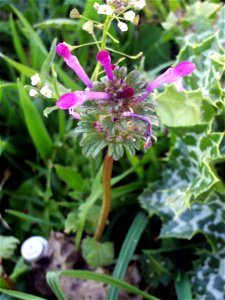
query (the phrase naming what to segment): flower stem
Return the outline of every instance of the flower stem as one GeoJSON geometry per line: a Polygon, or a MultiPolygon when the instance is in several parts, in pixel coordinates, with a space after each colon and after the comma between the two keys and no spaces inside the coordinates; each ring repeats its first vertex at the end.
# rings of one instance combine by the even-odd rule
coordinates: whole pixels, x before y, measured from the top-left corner
{"type": "MultiPolygon", "coordinates": [[[[100,47],[101,50],[104,50],[106,46],[107,38],[108,31],[110,26],[111,22],[112,21],[110,16],[107,16],[106,21],[105,21],[103,30],[102,41],[100,47]]],[[[91,79],[94,81],[97,80],[98,75],[100,70],[101,65],[98,62],[97,64],[94,71],[91,79]]]]}
{"type": "Polygon", "coordinates": [[[96,231],[94,235],[94,238],[98,241],[101,239],[108,217],[111,206],[111,178],[113,162],[113,158],[107,154],[106,155],[103,164],[102,182],[103,198],[101,212],[99,220],[96,231]]]}

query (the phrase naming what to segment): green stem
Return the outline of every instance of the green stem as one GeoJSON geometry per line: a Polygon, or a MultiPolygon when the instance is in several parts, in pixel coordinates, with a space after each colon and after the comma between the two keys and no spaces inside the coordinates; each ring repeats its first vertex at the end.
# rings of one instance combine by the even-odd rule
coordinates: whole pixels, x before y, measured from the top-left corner
{"type": "Polygon", "coordinates": [[[52,195],[51,184],[51,179],[53,166],[53,162],[55,158],[57,150],[54,150],[51,159],[48,161],[47,166],[47,173],[46,184],[46,188],[44,196],[44,201],[45,207],[44,216],[46,221],[49,221],[50,216],[49,203],[50,200],[52,195]]]}
{"type": "Polygon", "coordinates": [[[108,217],[111,206],[111,178],[113,162],[113,158],[107,154],[106,154],[103,165],[102,182],[103,199],[100,217],[99,220],[96,231],[94,235],[94,238],[98,241],[101,239],[108,217]]]}
{"type": "MultiPolygon", "coordinates": [[[[106,46],[108,30],[110,26],[111,22],[111,17],[109,16],[107,16],[104,26],[103,31],[102,40],[100,48],[100,50],[104,50],[106,46]]],[[[101,63],[97,63],[97,64],[94,71],[91,79],[94,81],[96,81],[100,70],[101,65],[99,64],[101,63]]]]}

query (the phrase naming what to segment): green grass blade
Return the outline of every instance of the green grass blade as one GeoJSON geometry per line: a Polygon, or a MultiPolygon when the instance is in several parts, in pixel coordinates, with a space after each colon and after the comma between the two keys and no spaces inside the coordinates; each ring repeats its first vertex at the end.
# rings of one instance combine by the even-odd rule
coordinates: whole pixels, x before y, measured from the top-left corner
{"type": "Polygon", "coordinates": [[[0,52],[0,57],[4,59],[9,65],[13,67],[20,72],[28,77],[30,77],[34,75],[37,71],[27,66],[17,62],[0,52]]]}
{"type": "Polygon", "coordinates": [[[5,211],[7,213],[23,220],[28,222],[41,224],[52,225],[56,225],[56,223],[44,220],[40,218],[35,217],[28,214],[27,214],[14,210],[9,209],[5,211]]]}
{"type": "Polygon", "coordinates": [[[25,90],[20,82],[18,82],[18,86],[19,90],[21,105],[25,118],[25,122],[28,130],[35,146],[37,150],[40,154],[43,159],[46,159],[50,157],[52,152],[52,148],[53,146],[51,138],[46,129],[42,119],[39,113],[31,101],[25,90]]]}
{"type": "Polygon", "coordinates": [[[18,34],[15,23],[11,14],[10,19],[10,25],[12,34],[13,42],[17,55],[19,58],[21,63],[25,65],[27,65],[27,61],[25,53],[18,34]]]}
{"type": "Polygon", "coordinates": [[[17,299],[24,300],[45,300],[47,299],[43,298],[29,294],[21,292],[9,290],[0,288],[0,291],[3,293],[13,297],[17,299]]]}
{"type": "Polygon", "coordinates": [[[37,45],[37,46],[40,50],[42,53],[47,55],[47,51],[41,39],[38,34],[37,34],[29,23],[26,19],[19,11],[15,6],[11,5],[10,6],[12,10],[17,16],[21,22],[24,27],[25,31],[27,37],[29,37],[28,40],[32,37],[32,42],[37,45]]]}
{"type": "Polygon", "coordinates": [[[86,202],[81,206],[79,216],[79,222],[78,229],[76,235],[75,241],[76,249],[80,248],[79,247],[83,232],[87,216],[89,211],[94,204],[101,195],[102,191],[101,186],[101,181],[102,167],[101,167],[92,185],[92,191],[86,202]]]}
{"type": "MultiPolygon", "coordinates": [[[[90,272],[92,271],[74,270],[64,270],[66,271],[54,272],[48,272],[47,275],[47,280],[49,284],[49,280],[52,288],[52,286],[54,287],[54,291],[57,290],[59,294],[56,295],[60,295],[60,292],[64,297],[65,298],[60,298],[58,299],[63,300],[67,299],[65,297],[60,286],[59,277],[62,276],[76,278],[87,280],[92,280],[102,282],[110,285],[114,285],[119,288],[122,289],[126,290],[131,293],[138,295],[148,300],[160,300],[160,299],[148,294],[129,284],[119,279],[114,278],[108,275],[98,273],[90,272]],[[55,273],[57,274],[52,274],[55,273]]],[[[110,300],[116,300],[111,298],[110,300]]]]}
{"type": "Polygon", "coordinates": [[[45,60],[41,69],[41,74],[44,79],[46,79],[50,71],[51,66],[54,60],[56,52],[56,47],[57,39],[53,39],[55,40],[53,41],[51,46],[50,51],[45,60]]]}
{"type": "MultiPolygon", "coordinates": [[[[140,238],[148,222],[148,218],[144,212],[140,211],[136,216],[127,234],[122,246],[113,274],[113,278],[123,279],[127,270],[130,261],[133,255],[140,238]]],[[[109,290],[107,299],[109,300],[114,299],[112,300],[117,300],[119,291],[118,287],[112,286],[109,290]]]]}
{"type": "Polygon", "coordinates": [[[175,288],[178,299],[179,300],[184,300],[184,299],[188,300],[192,300],[193,298],[192,299],[191,285],[188,277],[187,274],[183,274],[185,273],[181,274],[175,282],[175,288]]]}
{"type": "Polygon", "coordinates": [[[35,28],[46,29],[50,29],[54,28],[62,30],[65,29],[70,30],[74,30],[74,29],[78,24],[79,22],[76,20],[72,20],[68,18],[59,18],[55,19],[52,19],[41,22],[34,25],[35,28]]]}
{"type": "Polygon", "coordinates": [[[50,287],[55,294],[57,296],[58,300],[67,300],[61,288],[59,279],[60,275],[60,272],[48,272],[46,276],[47,282],[50,287]]]}

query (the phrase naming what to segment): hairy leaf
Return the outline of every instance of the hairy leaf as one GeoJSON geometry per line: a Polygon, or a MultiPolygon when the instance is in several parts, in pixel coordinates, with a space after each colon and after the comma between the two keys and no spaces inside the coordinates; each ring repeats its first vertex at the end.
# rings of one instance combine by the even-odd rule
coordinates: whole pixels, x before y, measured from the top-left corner
{"type": "Polygon", "coordinates": [[[114,253],[113,244],[109,242],[101,243],[98,242],[94,239],[89,237],[85,239],[84,238],[82,245],[82,249],[83,257],[84,257],[90,266],[97,268],[95,267],[100,267],[112,264],[114,257],[114,253]]]}

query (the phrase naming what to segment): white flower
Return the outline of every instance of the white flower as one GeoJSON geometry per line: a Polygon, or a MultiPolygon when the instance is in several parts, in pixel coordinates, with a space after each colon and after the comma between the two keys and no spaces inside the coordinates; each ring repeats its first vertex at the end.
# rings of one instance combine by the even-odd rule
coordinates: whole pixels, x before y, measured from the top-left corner
{"type": "Polygon", "coordinates": [[[93,34],[93,31],[94,25],[93,21],[89,21],[91,20],[88,21],[85,23],[84,24],[82,27],[82,29],[89,33],[89,34],[93,34]]]}
{"type": "Polygon", "coordinates": [[[98,14],[112,15],[114,11],[113,10],[111,6],[104,4],[100,5],[99,6],[99,7],[97,11],[98,14]]]}
{"type": "Polygon", "coordinates": [[[94,8],[94,9],[98,10],[100,5],[99,3],[95,2],[93,6],[94,8]]]}
{"type": "Polygon", "coordinates": [[[143,9],[146,5],[146,1],[144,0],[138,0],[134,2],[134,8],[139,10],[143,9]]]}
{"type": "Polygon", "coordinates": [[[40,91],[40,93],[44,96],[48,98],[51,98],[52,96],[52,91],[48,85],[45,85],[45,87],[44,85],[40,91]]]}
{"type": "Polygon", "coordinates": [[[126,23],[122,22],[118,22],[118,24],[117,24],[120,29],[120,30],[124,32],[128,30],[128,27],[126,23]]]}
{"type": "Polygon", "coordinates": [[[133,22],[135,17],[135,15],[134,11],[130,11],[132,10],[125,12],[124,14],[124,18],[129,21],[133,22]]]}
{"type": "Polygon", "coordinates": [[[38,92],[34,89],[30,89],[29,94],[31,97],[36,97],[38,94],[38,92]]]}
{"type": "Polygon", "coordinates": [[[31,85],[35,86],[39,84],[41,81],[41,79],[38,73],[37,73],[31,77],[31,85]]]}

